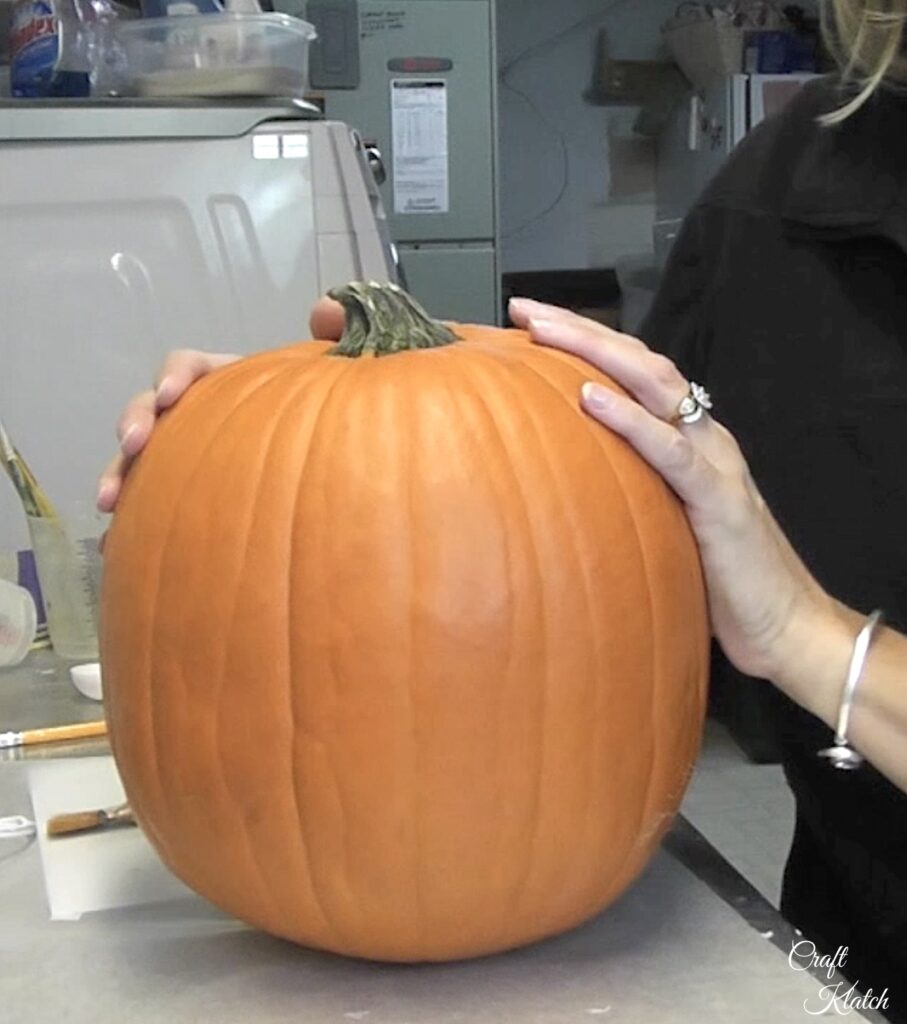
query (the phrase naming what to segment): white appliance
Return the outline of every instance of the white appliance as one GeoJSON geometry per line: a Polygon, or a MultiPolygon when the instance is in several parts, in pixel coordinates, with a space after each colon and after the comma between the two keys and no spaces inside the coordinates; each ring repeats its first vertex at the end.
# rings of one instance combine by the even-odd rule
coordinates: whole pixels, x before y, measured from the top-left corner
{"type": "MultiPolygon", "coordinates": [[[[0,105],[0,416],[52,500],[65,503],[92,497],[99,472],[116,450],[114,421],[129,396],[149,386],[167,350],[183,347],[246,353],[307,338],[309,312],[317,297],[333,286],[357,279],[397,279],[382,203],[357,135],[341,123],[325,121],[315,109],[301,102],[87,102],[83,104],[15,101],[0,105]]],[[[11,485],[0,471],[0,551],[29,547],[24,517],[11,485]]]]}
{"type": "Polygon", "coordinates": [[[739,74],[717,80],[711,88],[691,94],[677,106],[669,123],[658,140],[657,195],[655,246],[657,261],[662,267],[684,217],[717,171],[744,136],[769,115],[781,110],[814,74],[758,75],[739,74]]]}

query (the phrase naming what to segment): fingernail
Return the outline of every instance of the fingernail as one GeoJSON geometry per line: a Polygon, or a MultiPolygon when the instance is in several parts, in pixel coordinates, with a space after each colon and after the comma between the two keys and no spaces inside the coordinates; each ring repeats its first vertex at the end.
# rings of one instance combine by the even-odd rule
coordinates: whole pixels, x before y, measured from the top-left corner
{"type": "Polygon", "coordinates": [[[613,396],[609,390],[601,385],[591,382],[586,382],[582,387],[581,392],[583,401],[586,407],[594,411],[605,411],[611,404],[613,396]]]}
{"type": "Polygon", "coordinates": [[[114,489],[114,485],[109,481],[104,480],[100,483],[97,491],[96,504],[99,506],[106,506],[107,502],[111,499],[114,489]]]}
{"type": "Polygon", "coordinates": [[[536,334],[550,334],[555,327],[554,322],[549,319],[542,317],[532,317],[529,321],[529,326],[532,332],[536,334]]]}
{"type": "Polygon", "coordinates": [[[155,394],[156,401],[159,406],[166,405],[172,402],[174,396],[175,384],[172,378],[168,376],[163,378],[158,385],[155,394]]]}
{"type": "Polygon", "coordinates": [[[121,448],[125,450],[125,449],[130,438],[135,435],[135,434],[138,429],[138,425],[132,422],[126,429],[121,436],[120,441],[121,448]]]}

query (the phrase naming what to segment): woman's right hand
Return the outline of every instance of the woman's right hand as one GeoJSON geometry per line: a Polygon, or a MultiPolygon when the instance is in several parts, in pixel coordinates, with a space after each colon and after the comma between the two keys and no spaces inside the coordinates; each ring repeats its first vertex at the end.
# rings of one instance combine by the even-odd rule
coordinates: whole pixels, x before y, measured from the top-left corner
{"type": "Polygon", "coordinates": [[[97,504],[101,512],[111,512],[116,505],[125,476],[135,458],[146,445],[152,433],[159,415],[174,404],[194,382],[211,372],[240,358],[236,355],[208,353],[194,350],[179,350],[170,353],[166,358],[153,389],[146,390],[132,398],[119,418],[116,429],[120,450],[107,466],[99,481],[97,504]]]}
{"type": "MultiPolygon", "coordinates": [[[[136,395],[128,404],[116,424],[120,450],[107,466],[99,480],[97,504],[101,512],[112,512],[117,503],[125,477],[132,463],[147,444],[160,414],[174,405],[192,384],[209,373],[242,358],[238,355],[211,353],[194,350],[179,350],[170,353],[166,358],[154,388],[136,395]]],[[[310,322],[311,337],[337,341],[342,332],[344,323],[342,306],[325,297],[318,300],[312,311],[310,322]]]]}

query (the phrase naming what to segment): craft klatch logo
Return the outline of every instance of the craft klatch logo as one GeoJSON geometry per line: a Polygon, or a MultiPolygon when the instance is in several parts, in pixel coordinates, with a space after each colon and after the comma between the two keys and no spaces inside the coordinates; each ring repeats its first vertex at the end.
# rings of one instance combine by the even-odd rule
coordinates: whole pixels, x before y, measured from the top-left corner
{"type": "Polygon", "coordinates": [[[823,971],[829,983],[823,987],[817,995],[804,1001],[804,1011],[811,1016],[849,1015],[856,1011],[867,1010],[886,1011],[890,1006],[887,988],[876,994],[871,987],[862,992],[858,989],[859,981],[835,980],[836,971],[844,969],[849,953],[848,947],[842,946],[832,955],[819,953],[814,943],[808,940],[801,940],[794,943],[788,958],[790,967],[797,971],[809,971],[814,968],[823,971]]]}

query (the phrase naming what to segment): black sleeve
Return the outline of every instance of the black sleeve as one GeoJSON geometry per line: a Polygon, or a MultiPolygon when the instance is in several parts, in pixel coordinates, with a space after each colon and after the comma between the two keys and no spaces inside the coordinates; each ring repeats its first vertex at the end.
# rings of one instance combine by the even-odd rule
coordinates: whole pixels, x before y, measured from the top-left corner
{"type": "Polygon", "coordinates": [[[706,249],[703,243],[703,211],[698,207],[693,209],[684,222],[672,250],[651,309],[640,327],[639,336],[651,348],[671,358],[688,379],[703,380],[707,378],[706,366],[711,335],[707,305],[709,276],[705,264],[706,249]]]}

